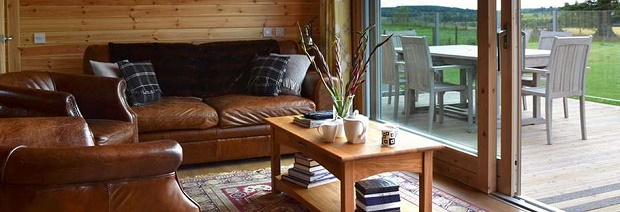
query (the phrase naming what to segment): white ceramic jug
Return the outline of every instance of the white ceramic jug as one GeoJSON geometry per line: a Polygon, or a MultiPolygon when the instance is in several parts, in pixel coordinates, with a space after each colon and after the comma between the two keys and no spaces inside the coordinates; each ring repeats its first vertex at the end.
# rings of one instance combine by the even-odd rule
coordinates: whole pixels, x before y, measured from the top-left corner
{"type": "Polygon", "coordinates": [[[360,114],[358,110],[355,110],[354,113],[344,119],[344,129],[347,140],[347,142],[355,144],[358,143],[363,143],[366,141],[366,137],[369,119],[369,118],[360,114]]]}

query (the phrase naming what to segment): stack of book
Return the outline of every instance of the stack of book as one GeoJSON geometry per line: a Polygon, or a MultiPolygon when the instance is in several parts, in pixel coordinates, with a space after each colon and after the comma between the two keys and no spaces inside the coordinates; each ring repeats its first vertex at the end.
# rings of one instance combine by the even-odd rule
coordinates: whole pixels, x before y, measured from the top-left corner
{"type": "Polygon", "coordinates": [[[320,126],[321,124],[330,119],[312,119],[306,118],[302,115],[294,117],[293,121],[297,124],[304,127],[311,128],[315,128],[320,126]]]}
{"type": "Polygon", "coordinates": [[[400,211],[400,202],[399,185],[387,179],[371,179],[360,181],[355,183],[356,193],[356,211],[400,211]]]}
{"type": "Polygon", "coordinates": [[[283,180],[299,185],[303,187],[308,188],[314,187],[337,181],[338,179],[326,169],[313,159],[306,156],[301,153],[296,153],[294,166],[288,170],[288,174],[282,176],[283,180]]]}

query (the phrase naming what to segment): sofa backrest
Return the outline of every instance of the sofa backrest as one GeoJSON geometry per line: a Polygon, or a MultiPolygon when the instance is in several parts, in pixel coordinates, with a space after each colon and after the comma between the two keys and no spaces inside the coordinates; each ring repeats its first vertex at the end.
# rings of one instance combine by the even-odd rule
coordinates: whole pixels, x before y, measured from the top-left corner
{"type": "Polygon", "coordinates": [[[83,64],[85,74],[93,74],[88,60],[107,62],[127,59],[131,61],[144,61],[148,60],[152,62],[161,88],[164,96],[194,96],[204,98],[228,94],[245,93],[253,58],[257,55],[267,55],[271,53],[294,54],[300,52],[299,47],[295,41],[256,40],[254,41],[228,41],[199,44],[177,43],[151,43],[119,44],[111,43],[107,45],[93,45],[88,47],[84,55],[83,64]]]}

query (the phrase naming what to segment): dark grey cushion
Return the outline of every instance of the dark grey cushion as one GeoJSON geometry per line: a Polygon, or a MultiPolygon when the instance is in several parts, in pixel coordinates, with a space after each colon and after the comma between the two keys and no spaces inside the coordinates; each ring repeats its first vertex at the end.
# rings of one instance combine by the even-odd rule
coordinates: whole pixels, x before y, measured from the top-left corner
{"type": "Polygon", "coordinates": [[[253,66],[251,71],[252,75],[249,80],[248,85],[248,89],[249,93],[255,95],[272,96],[276,96],[280,93],[280,89],[282,82],[283,76],[286,71],[285,67],[289,60],[289,57],[277,56],[256,56],[253,61],[253,66]]]}
{"type": "Polygon", "coordinates": [[[117,62],[123,76],[127,84],[126,94],[128,99],[128,103],[133,106],[138,106],[147,104],[153,102],[160,101],[162,92],[160,88],[152,65],[150,61],[142,62],[130,62],[120,61],[117,62]]]}
{"type": "Polygon", "coordinates": [[[290,57],[289,61],[285,67],[286,71],[283,77],[282,83],[281,90],[280,94],[292,95],[301,96],[301,87],[304,79],[306,75],[308,69],[311,64],[311,62],[306,55],[281,55],[273,53],[269,55],[275,56],[290,57]]]}

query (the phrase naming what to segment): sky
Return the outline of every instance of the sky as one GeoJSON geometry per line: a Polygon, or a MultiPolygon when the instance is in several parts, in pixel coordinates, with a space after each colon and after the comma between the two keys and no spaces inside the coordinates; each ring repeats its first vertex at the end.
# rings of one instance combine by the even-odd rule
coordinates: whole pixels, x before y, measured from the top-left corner
{"type": "MultiPolygon", "coordinates": [[[[477,0],[381,0],[381,7],[391,7],[407,5],[435,5],[442,6],[463,8],[472,9],[476,9],[477,5],[477,0]]],[[[575,3],[575,0],[521,0],[521,8],[559,7],[564,6],[564,3],[567,2],[571,4],[575,3]]],[[[579,0],[579,2],[586,1],[584,0],[579,0]]]]}

